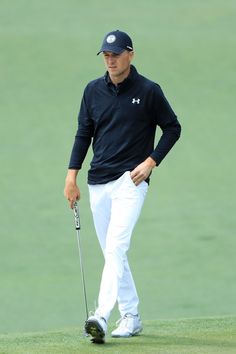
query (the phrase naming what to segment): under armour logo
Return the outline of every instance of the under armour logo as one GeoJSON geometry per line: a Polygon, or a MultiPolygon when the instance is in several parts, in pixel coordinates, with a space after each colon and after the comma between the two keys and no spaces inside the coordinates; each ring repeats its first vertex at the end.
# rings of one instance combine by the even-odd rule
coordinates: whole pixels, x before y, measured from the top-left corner
{"type": "Polygon", "coordinates": [[[132,100],[132,104],[136,104],[134,103],[139,104],[140,104],[140,98],[137,99],[133,98],[132,100]]]}

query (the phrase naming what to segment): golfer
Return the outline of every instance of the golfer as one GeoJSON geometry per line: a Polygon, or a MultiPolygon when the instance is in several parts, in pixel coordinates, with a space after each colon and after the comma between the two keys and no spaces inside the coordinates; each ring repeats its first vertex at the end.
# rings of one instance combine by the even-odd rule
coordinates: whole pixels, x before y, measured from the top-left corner
{"type": "MultiPolygon", "coordinates": [[[[139,334],[142,330],[142,325],[138,310],[139,299],[126,255],[130,245],[132,232],[139,216],[148,188],[151,173],[154,168],[159,166],[161,162],[180,136],[181,128],[176,116],[158,84],[140,75],[131,63],[134,56],[133,44],[129,35],[116,29],[105,36],[99,53],[103,54],[106,71],[105,75],[89,83],[84,91],[78,118],[78,127],[71,155],[68,172],[66,179],[64,193],[72,209],[75,201],[80,199],[80,191],[76,180],[89,147],[92,141],[93,156],[88,174],[88,184],[92,214],[97,235],[105,260],[98,299],[98,306],[94,315],[88,318],[85,325],[85,329],[92,337],[92,341],[97,342],[104,339],[107,329],[107,322],[113,308],[117,302],[121,318],[118,322],[118,327],[110,334],[114,337],[128,337],[139,334]],[[154,146],[155,133],[158,127],[162,130],[158,143],[154,146]]],[[[149,235],[142,235],[148,240],[149,235]]]]}

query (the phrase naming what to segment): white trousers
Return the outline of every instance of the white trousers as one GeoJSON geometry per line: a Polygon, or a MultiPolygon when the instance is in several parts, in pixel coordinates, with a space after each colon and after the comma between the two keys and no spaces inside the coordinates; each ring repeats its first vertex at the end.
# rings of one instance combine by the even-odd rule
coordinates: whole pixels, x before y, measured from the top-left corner
{"type": "Polygon", "coordinates": [[[139,301],[134,281],[131,273],[126,254],[129,248],[132,232],[140,213],[145,197],[149,185],[144,181],[136,187],[130,176],[130,172],[126,171],[119,179],[105,184],[89,185],[90,203],[95,227],[99,242],[102,249],[105,261],[101,282],[96,313],[108,320],[111,312],[117,300],[118,306],[121,316],[123,316],[127,313],[137,314],[139,301]]]}

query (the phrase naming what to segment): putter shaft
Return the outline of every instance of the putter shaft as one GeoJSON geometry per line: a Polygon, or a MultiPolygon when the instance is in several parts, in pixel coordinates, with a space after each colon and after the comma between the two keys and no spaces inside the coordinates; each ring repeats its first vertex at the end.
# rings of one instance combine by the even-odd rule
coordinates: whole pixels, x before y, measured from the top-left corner
{"type": "Polygon", "coordinates": [[[80,232],[81,227],[80,226],[80,221],[78,204],[76,201],[74,204],[73,212],[74,210],[75,225],[77,236],[77,240],[79,252],[80,262],[81,275],[83,291],[85,304],[86,316],[86,321],[88,318],[88,310],[87,299],[85,282],[84,271],[82,255],[81,247],[80,232]]]}

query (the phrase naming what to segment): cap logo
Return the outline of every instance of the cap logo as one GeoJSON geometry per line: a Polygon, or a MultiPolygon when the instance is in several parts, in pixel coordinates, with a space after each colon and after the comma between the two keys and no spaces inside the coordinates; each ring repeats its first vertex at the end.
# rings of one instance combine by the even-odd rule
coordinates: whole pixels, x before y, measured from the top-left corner
{"type": "Polygon", "coordinates": [[[106,43],[111,43],[115,42],[116,38],[116,36],[114,35],[109,35],[106,40],[108,42],[106,43]]]}

